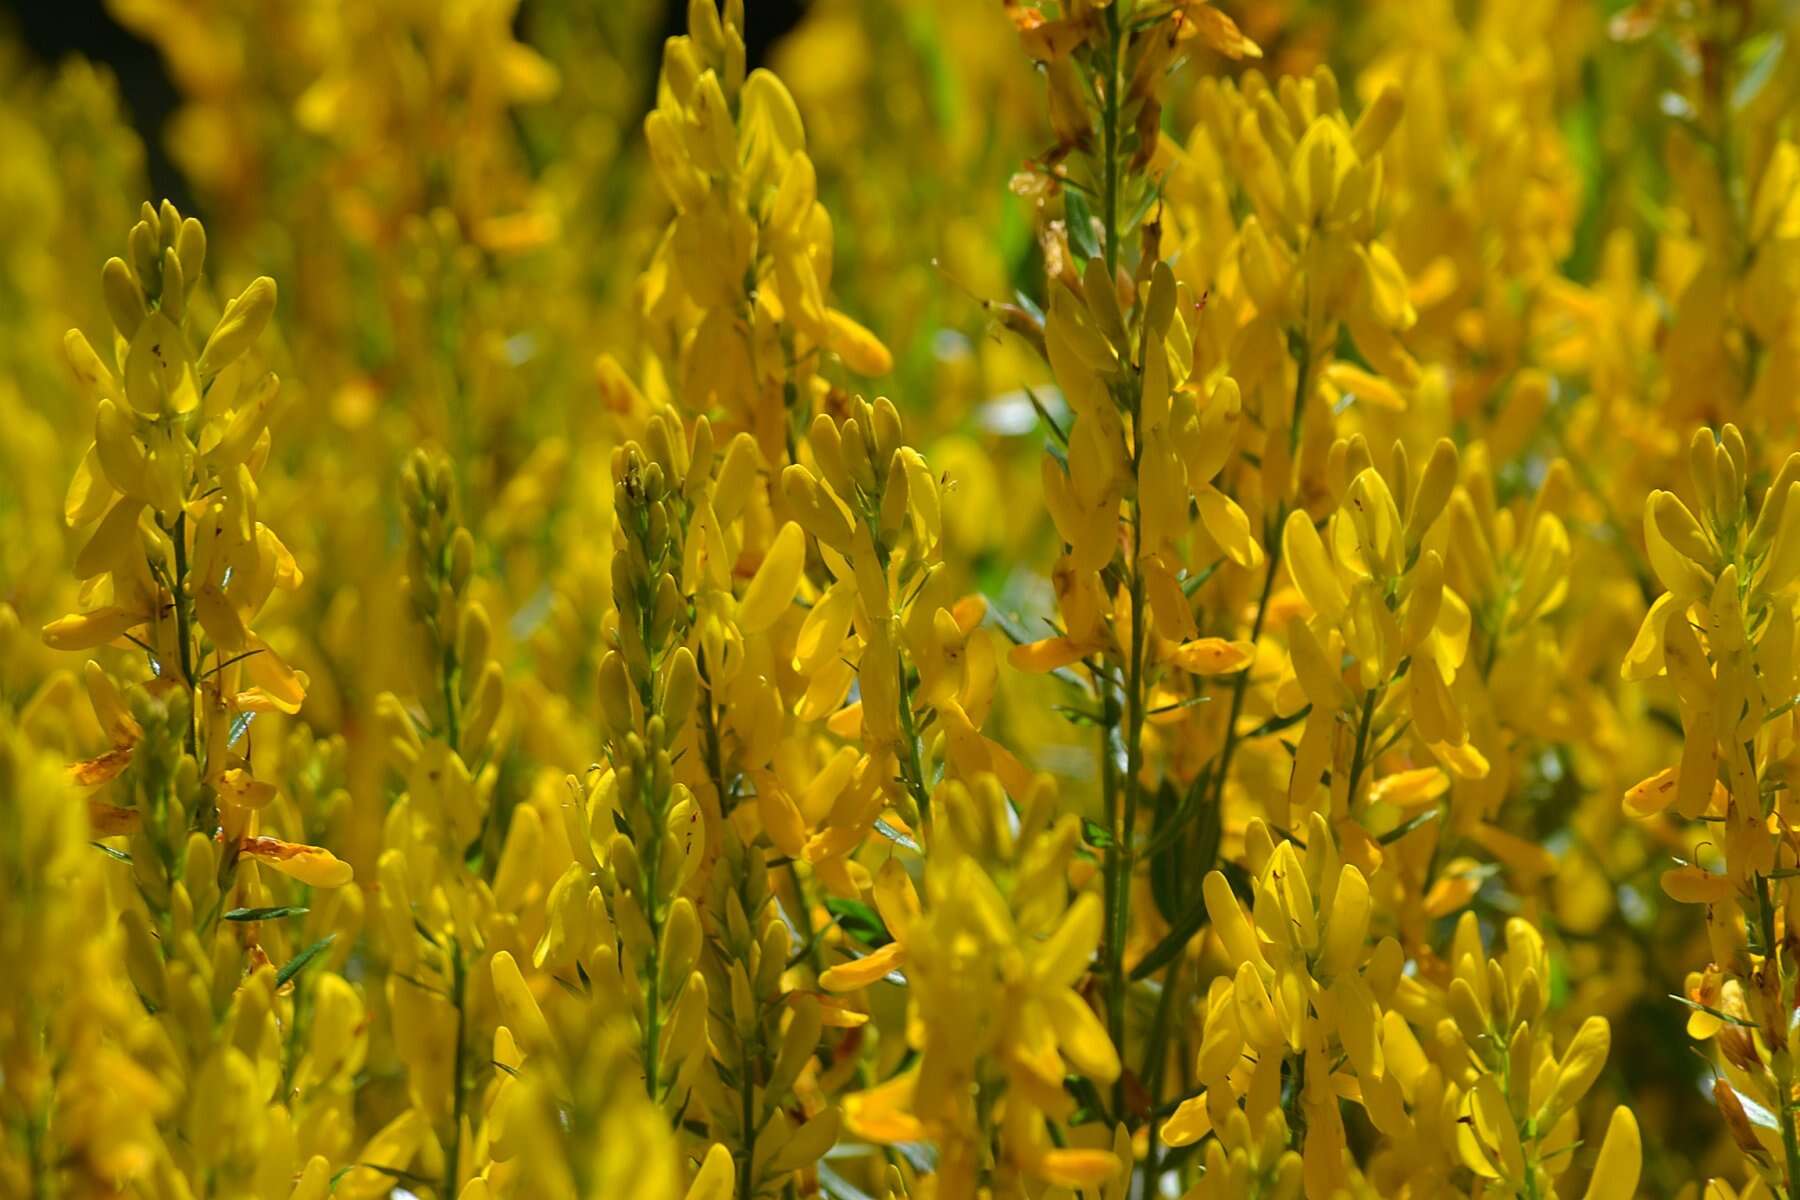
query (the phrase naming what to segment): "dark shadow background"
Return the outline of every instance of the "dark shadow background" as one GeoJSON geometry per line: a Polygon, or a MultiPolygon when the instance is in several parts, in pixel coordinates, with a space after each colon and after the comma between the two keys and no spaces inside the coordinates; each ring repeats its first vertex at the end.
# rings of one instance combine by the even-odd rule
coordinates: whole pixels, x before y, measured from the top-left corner
{"type": "MultiPolygon", "coordinates": [[[[0,21],[14,24],[31,54],[48,66],[73,53],[107,65],[115,75],[132,123],[145,144],[151,194],[168,197],[186,211],[194,206],[185,184],[168,159],[161,134],[166,121],[176,108],[179,100],[156,50],[113,21],[102,0],[0,0],[0,21]]],[[[746,6],[748,64],[762,64],[772,45],[798,22],[806,6],[805,0],[749,0],[746,6]]],[[[647,60],[656,61],[663,39],[685,32],[686,0],[663,0],[664,16],[659,33],[642,48],[647,60]]],[[[526,19],[533,0],[523,0],[516,26],[526,19]]],[[[642,99],[646,112],[654,100],[653,91],[642,99]]]]}

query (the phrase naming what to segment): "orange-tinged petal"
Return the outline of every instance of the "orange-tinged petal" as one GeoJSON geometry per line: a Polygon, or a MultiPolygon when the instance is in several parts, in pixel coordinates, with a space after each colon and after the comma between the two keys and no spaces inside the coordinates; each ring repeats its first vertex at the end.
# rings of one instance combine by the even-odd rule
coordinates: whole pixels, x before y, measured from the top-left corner
{"type": "Polygon", "coordinates": [[[1216,637],[1206,637],[1182,644],[1169,653],[1167,661],[1182,669],[1198,675],[1226,674],[1240,670],[1249,665],[1255,658],[1255,646],[1247,641],[1234,641],[1216,637]]]}
{"type": "Polygon", "coordinates": [[[957,600],[950,611],[959,629],[965,634],[969,633],[981,622],[988,609],[987,599],[979,593],[972,593],[957,600]]]}
{"type": "Polygon", "coordinates": [[[1189,24],[1183,35],[1197,38],[1219,53],[1231,59],[1260,59],[1263,52],[1257,43],[1243,34],[1229,16],[1210,4],[1188,7],[1184,12],[1189,24]]]}
{"type": "Polygon", "coordinates": [[[353,877],[353,869],[324,848],[288,842],[270,837],[246,837],[240,843],[240,853],[267,863],[274,868],[313,887],[334,888],[350,883],[353,877]]]}
{"type": "Polygon", "coordinates": [[[97,786],[115,778],[124,771],[132,760],[133,746],[128,745],[115,748],[94,758],[72,764],[69,769],[71,779],[76,785],[87,787],[97,786]]]}
{"type": "Polygon", "coordinates": [[[1679,776],[1678,770],[1671,766],[1632,786],[1624,795],[1623,804],[1626,811],[1634,817],[1645,818],[1657,815],[1666,809],[1676,798],[1679,776]]]}
{"type": "Polygon", "coordinates": [[[135,831],[141,823],[141,816],[138,810],[90,800],[88,806],[90,832],[97,838],[101,838],[125,834],[135,831]]]}
{"type": "Polygon", "coordinates": [[[1480,888],[1481,876],[1471,869],[1440,877],[1427,892],[1423,902],[1423,910],[1427,916],[1438,918],[1460,910],[1466,906],[1480,888]]]}
{"type": "Polygon", "coordinates": [[[256,779],[249,771],[234,767],[221,772],[214,782],[222,797],[240,807],[248,809],[259,809],[266,806],[277,794],[277,789],[273,784],[256,779]]]}

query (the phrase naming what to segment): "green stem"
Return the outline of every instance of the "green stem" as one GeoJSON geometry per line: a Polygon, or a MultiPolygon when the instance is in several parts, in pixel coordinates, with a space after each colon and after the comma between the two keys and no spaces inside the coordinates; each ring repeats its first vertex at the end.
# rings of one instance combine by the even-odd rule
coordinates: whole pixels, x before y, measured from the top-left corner
{"type": "MultiPolygon", "coordinates": [[[[1777,1107],[1785,1159],[1785,1193],[1790,1199],[1796,1196],[1796,1184],[1800,1179],[1800,1136],[1797,1136],[1793,1110],[1792,1086],[1793,1082],[1791,1072],[1784,1073],[1777,1071],[1778,1095],[1777,1107]]],[[[1764,951],[1769,961],[1775,965],[1778,981],[1781,975],[1778,951],[1775,940],[1774,906],[1770,881],[1766,875],[1757,874],[1755,878],[1764,951]]]]}
{"type": "MultiPolygon", "coordinates": [[[[1214,783],[1214,804],[1223,804],[1233,758],[1239,743],[1238,727],[1252,667],[1248,666],[1235,677],[1223,744],[1214,783]]],[[[1283,499],[1277,508],[1275,521],[1265,531],[1267,568],[1249,638],[1253,644],[1259,639],[1267,617],[1274,583],[1281,564],[1282,530],[1289,511],[1287,499],[1283,499]]],[[[1293,403],[1293,430],[1290,435],[1290,455],[1297,444],[1299,425],[1311,371],[1310,346],[1303,348],[1299,360],[1293,403]]]]}
{"type": "MultiPolygon", "coordinates": [[[[1112,966],[1122,958],[1123,950],[1119,943],[1119,876],[1122,863],[1118,842],[1120,803],[1117,763],[1114,747],[1117,719],[1112,682],[1102,663],[1094,665],[1095,685],[1100,708],[1098,753],[1103,810],[1109,841],[1103,852],[1102,898],[1104,911],[1102,959],[1107,975],[1107,1000],[1106,1011],[1109,1036],[1117,1050],[1123,1043],[1123,1006],[1116,1001],[1113,986],[1118,974],[1112,966]]],[[[1122,1092],[1116,1088],[1114,1096],[1114,1111],[1118,1110],[1122,1092]]]]}
{"type": "Polygon", "coordinates": [[[786,865],[791,885],[794,891],[794,911],[791,915],[799,928],[807,954],[816,975],[824,970],[819,955],[812,916],[796,864],[790,859],[786,865]]]}
{"type": "Polygon", "coordinates": [[[1120,39],[1118,8],[1116,2],[1105,9],[1108,39],[1105,55],[1107,67],[1102,128],[1103,154],[1103,208],[1104,252],[1109,278],[1116,274],[1118,263],[1118,217],[1120,117],[1118,96],[1120,39]]]}
{"type": "Polygon", "coordinates": [[[1366,761],[1372,718],[1379,690],[1371,687],[1365,694],[1361,708],[1361,715],[1348,783],[1346,806],[1354,813],[1354,806],[1361,779],[1367,765],[1366,761]]]}
{"type": "Polygon", "coordinates": [[[447,744],[452,751],[461,756],[461,716],[457,693],[460,685],[460,665],[457,661],[453,644],[447,639],[443,646],[440,664],[441,687],[446,711],[445,736],[447,744]]]}
{"type": "MultiPolygon", "coordinates": [[[[1791,1064],[1784,1070],[1771,1066],[1778,1085],[1777,1109],[1785,1158],[1784,1192],[1792,1200],[1796,1195],[1796,1184],[1800,1179],[1800,1141],[1794,1121],[1793,1078],[1791,1064]]],[[[1759,872],[1754,875],[1763,953],[1767,962],[1774,967],[1778,995],[1786,990],[1775,933],[1775,906],[1770,877],[1759,872]]],[[[1743,743],[1750,773],[1760,789],[1760,776],[1754,738],[1743,743]]],[[[1784,1054],[1772,1058],[1774,1063],[1785,1063],[1790,1056],[1784,1054]]]]}
{"type": "Polygon", "coordinates": [[[457,1017],[452,1086],[453,1094],[453,1125],[446,1165],[444,1200],[455,1200],[459,1180],[462,1136],[466,1102],[466,1007],[465,1003],[466,975],[460,944],[451,939],[452,997],[457,1017]]]}
{"type": "MultiPolygon", "coordinates": [[[[1222,804],[1231,764],[1239,742],[1238,725],[1244,703],[1252,666],[1246,666],[1234,679],[1223,744],[1213,786],[1215,805],[1222,804]]],[[[1274,583],[1280,564],[1279,535],[1265,538],[1273,544],[1267,549],[1268,564],[1249,638],[1253,645],[1259,638],[1267,617],[1274,583]]],[[[1285,518],[1286,506],[1284,501],[1279,508],[1275,528],[1279,529],[1285,518]]]]}
{"type": "Polygon", "coordinates": [[[24,1123],[24,1136],[26,1143],[26,1155],[32,1187],[32,1200],[50,1200],[56,1194],[54,1169],[47,1159],[46,1146],[49,1124],[49,1114],[47,1110],[30,1113],[24,1123]]]}
{"type": "Polygon", "coordinates": [[[197,730],[201,707],[195,672],[192,629],[193,617],[188,589],[189,569],[186,544],[186,513],[184,509],[177,517],[172,529],[167,530],[173,542],[175,558],[174,603],[178,632],[180,667],[183,679],[189,691],[190,711],[186,736],[187,754],[199,763],[197,730]]]}
{"type": "MultiPolygon", "coordinates": [[[[1130,841],[1137,810],[1141,752],[1143,650],[1143,585],[1135,559],[1130,565],[1131,644],[1125,684],[1126,752],[1122,810],[1111,735],[1113,727],[1104,694],[1111,687],[1103,672],[1098,675],[1102,697],[1101,774],[1111,844],[1106,849],[1104,877],[1106,918],[1105,957],[1108,1034],[1122,1056],[1125,1044],[1124,1000],[1125,996],[1124,943],[1129,927],[1129,895],[1132,864],[1130,841]]],[[[1119,88],[1121,33],[1117,4],[1105,8],[1107,41],[1104,53],[1103,106],[1101,123],[1103,192],[1101,214],[1104,258],[1110,280],[1117,272],[1120,233],[1118,220],[1120,123],[1119,88]]],[[[1113,1105],[1115,1116],[1125,1113],[1125,1083],[1123,1074],[1114,1084],[1113,1105]]],[[[1133,452],[1134,477],[1138,454],[1133,452]]]]}
{"type": "MultiPolygon", "coordinates": [[[[1162,982],[1162,989],[1148,1039],[1141,1077],[1153,1105],[1159,1089],[1165,1061],[1164,1049],[1173,997],[1180,981],[1182,959],[1179,955],[1169,964],[1162,982]]],[[[1160,1162],[1160,1141],[1153,1117],[1147,1123],[1147,1147],[1144,1176],[1144,1196],[1155,1196],[1160,1162]]]]}
{"type": "Polygon", "coordinates": [[[924,778],[922,747],[913,710],[912,691],[903,656],[896,652],[896,667],[898,678],[899,713],[908,760],[902,765],[903,781],[917,808],[922,825],[929,818],[930,796],[924,778]]]}
{"type": "Polygon", "coordinates": [[[714,709],[714,691],[707,668],[705,653],[702,649],[698,659],[699,674],[703,687],[699,708],[702,732],[702,740],[709,774],[717,792],[721,813],[728,816],[735,806],[735,797],[728,793],[716,713],[714,709]]]}
{"type": "MultiPolygon", "coordinates": [[[[662,920],[657,892],[657,878],[661,854],[662,815],[651,812],[651,830],[647,833],[648,851],[642,858],[645,888],[645,916],[650,932],[648,956],[642,1053],[647,1092],[653,1102],[659,1102],[661,1013],[660,947],[662,920]]],[[[645,780],[645,788],[652,787],[650,780],[645,780]]]]}
{"type": "MultiPolygon", "coordinates": [[[[1142,736],[1145,713],[1144,682],[1145,653],[1144,594],[1141,572],[1133,562],[1130,581],[1130,613],[1131,631],[1125,701],[1126,764],[1123,785],[1123,810],[1116,826],[1111,830],[1112,844],[1108,852],[1117,862],[1112,881],[1117,893],[1113,907],[1114,930],[1108,940],[1109,1028],[1121,1057],[1124,1053],[1124,1015],[1126,983],[1124,952],[1130,921],[1130,890],[1135,861],[1134,834],[1140,798],[1143,763],[1142,736]]],[[[1115,1082],[1114,1109],[1119,1115],[1124,1113],[1124,1075],[1115,1082]]]]}
{"type": "MultiPolygon", "coordinates": [[[[746,1041],[742,1046],[741,1065],[742,1118],[744,1134],[743,1152],[740,1161],[739,1200],[751,1200],[754,1194],[753,1187],[754,1153],[757,1134],[754,1099],[755,1080],[752,1070],[752,1042],[746,1041]]],[[[761,1028],[760,1012],[757,1016],[757,1030],[761,1028]]]]}

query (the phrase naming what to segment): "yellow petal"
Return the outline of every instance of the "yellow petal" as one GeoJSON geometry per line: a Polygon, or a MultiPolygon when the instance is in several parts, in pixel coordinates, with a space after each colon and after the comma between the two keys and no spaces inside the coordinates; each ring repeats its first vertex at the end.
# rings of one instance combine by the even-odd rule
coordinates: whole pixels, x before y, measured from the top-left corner
{"type": "Polygon", "coordinates": [[[1546,1124],[1574,1105],[1587,1093],[1603,1068],[1610,1049],[1610,1025],[1604,1017],[1594,1016],[1584,1021],[1562,1057],[1551,1094],[1540,1112],[1540,1124],[1546,1124]]]}
{"type": "Polygon", "coordinates": [[[1323,542],[1311,520],[1304,512],[1297,510],[1289,515],[1283,530],[1283,554],[1296,586],[1313,610],[1328,621],[1336,622],[1343,614],[1348,602],[1342,584],[1327,556],[1323,542]]]}
{"type": "Polygon", "coordinates": [[[1009,661],[1014,668],[1029,673],[1045,673],[1068,666],[1081,660],[1088,651],[1069,638],[1060,636],[1014,646],[1009,653],[1009,661]]]}
{"type": "Polygon", "coordinates": [[[1210,1114],[1207,1108],[1207,1093],[1203,1091],[1198,1095],[1182,1102],[1161,1128],[1160,1136],[1165,1145],[1172,1147],[1180,1147],[1199,1141],[1211,1132],[1212,1124],[1210,1114]]]}
{"type": "Polygon", "coordinates": [[[247,711],[279,711],[289,715],[297,713],[305,700],[307,681],[305,674],[294,669],[260,638],[253,635],[248,637],[245,644],[251,652],[241,661],[254,686],[238,694],[237,699],[239,706],[247,711]]]}
{"type": "Polygon", "coordinates": [[[47,645],[57,650],[74,651],[90,649],[115,640],[137,625],[144,623],[140,614],[116,606],[66,616],[51,622],[44,627],[42,636],[47,645]]]}
{"type": "Polygon", "coordinates": [[[1631,1110],[1622,1105],[1615,1108],[1608,1125],[1584,1200],[1633,1200],[1637,1195],[1642,1162],[1641,1139],[1638,1124],[1631,1110]]]}
{"type": "Polygon", "coordinates": [[[894,366],[892,354],[872,332],[845,314],[835,309],[827,309],[826,322],[831,347],[851,370],[861,375],[873,377],[890,374],[894,366]]]}
{"type": "Polygon", "coordinates": [[[774,624],[790,606],[797,591],[805,561],[805,533],[798,524],[789,521],[778,533],[739,601],[738,624],[743,633],[751,636],[764,632],[774,624]]]}
{"type": "Polygon", "coordinates": [[[211,584],[200,586],[194,593],[195,613],[203,629],[224,655],[235,655],[244,648],[248,633],[241,616],[222,589],[211,584]]]}
{"type": "Polygon", "coordinates": [[[144,507],[144,501],[130,497],[120,497],[107,512],[77,556],[75,570],[77,578],[88,579],[112,569],[126,550],[136,542],[138,517],[144,507]]]}
{"type": "Polygon", "coordinates": [[[1663,891],[1673,899],[1682,903],[1706,904],[1717,903],[1730,897],[1735,889],[1729,876],[1709,872],[1692,864],[1666,870],[1660,880],[1663,891]]]}
{"type": "Polygon", "coordinates": [[[66,524],[72,528],[88,523],[105,512],[110,501],[117,494],[102,472],[97,447],[90,446],[78,465],[66,494],[64,513],[66,524]]]}
{"type": "Polygon", "coordinates": [[[1049,986],[1067,987],[1080,977],[1087,967],[1099,942],[1103,921],[1102,904],[1093,892],[1083,892],[1071,905],[1050,937],[1032,951],[1031,960],[1033,978],[1049,986]]]}
{"type": "Polygon", "coordinates": [[[1369,927],[1370,909],[1370,896],[1368,884],[1360,870],[1348,863],[1342,866],[1337,887],[1325,928],[1319,966],[1324,976],[1328,978],[1360,965],[1369,927]]]}
{"type": "Polygon", "coordinates": [[[777,849],[790,858],[800,858],[806,838],[806,827],[799,809],[771,775],[763,774],[757,778],[757,808],[765,830],[777,849]]]}
{"type": "Polygon", "coordinates": [[[1434,801],[1448,789],[1449,781],[1443,770],[1434,766],[1390,774],[1378,780],[1370,788],[1369,801],[1390,804],[1403,809],[1420,807],[1434,801]]]}
{"type": "Polygon", "coordinates": [[[491,961],[491,972],[501,1021],[528,1050],[540,1050],[554,1045],[548,1025],[536,1000],[523,978],[515,958],[509,951],[499,951],[491,961]]]}
{"type": "Polygon", "coordinates": [[[684,1200],[732,1200],[734,1193],[733,1161],[729,1149],[721,1143],[714,1143],[707,1151],[700,1170],[685,1194],[684,1200]]]}
{"type": "Polygon", "coordinates": [[[1047,1182],[1058,1186],[1070,1188],[1089,1188],[1105,1184],[1115,1178],[1120,1172],[1119,1160],[1111,1151],[1094,1149],[1062,1148],[1046,1150],[1034,1165],[1034,1173],[1047,1182]]]}
{"type": "Polygon", "coordinates": [[[1062,1054],[1076,1070],[1101,1084],[1108,1084],[1118,1077],[1120,1069],[1119,1059],[1105,1028],[1091,1009],[1073,990],[1065,987],[1054,990],[1044,997],[1047,1012],[1055,1031],[1062,1054]]]}
{"type": "Polygon", "coordinates": [[[1264,559],[1262,549],[1251,530],[1249,519],[1235,501],[1214,487],[1202,486],[1196,490],[1194,497],[1197,511],[1206,530],[1234,563],[1247,569],[1256,569],[1264,559]]]}
{"type": "Polygon", "coordinates": [[[233,804],[245,809],[259,809],[264,807],[277,795],[277,789],[273,784],[255,779],[249,772],[241,768],[230,768],[220,773],[214,782],[221,796],[233,804]]]}
{"type": "Polygon", "coordinates": [[[925,1140],[929,1135],[925,1127],[911,1112],[918,1071],[909,1071],[875,1087],[845,1097],[843,1104],[845,1126],[848,1131],[868,1141],[884,1145],[925,1140]]]}
{"type": "Polygon", "coordinates": [[[838,992],[858,990],[882,979],[904,962],[904,950],[900,943],[894,942],[879,948],[864,957],[833,966],[820,974],[819,983],[825,989],[838,992]]]}

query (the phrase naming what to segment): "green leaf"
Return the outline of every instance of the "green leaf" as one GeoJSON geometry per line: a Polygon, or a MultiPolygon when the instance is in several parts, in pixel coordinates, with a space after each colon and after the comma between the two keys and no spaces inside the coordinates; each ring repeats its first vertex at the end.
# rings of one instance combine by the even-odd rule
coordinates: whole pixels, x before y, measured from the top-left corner
{"type": "Polygon", "coordinates": [[[1218,808],[1212,797],[1213,773],[1209,770],[1201,772],[1179,799],[1167,781],[1158,792],[1151,837],[1141,856],[1148,861],[1153,898],[1165,920],[1175,924],[1197,894],[1199,880],[1214,866],[1222,833],[1218,808]]]}
{"type": "Polygon", "coordinates": [[[247,922],[278,919],[306,914],[310,911],[308,906],[281,906],[242,908],[236,908],[223,913],[223,919],[236,922],[247,922]]]}
{"type": "Polygon", "coordinates": [[[441,1182],[410,1170],[377,1164],[364,1162],[356,1165],[379,1173],[400,1182],[416,1187],[437,1187],[441,1182]]]}
{"type": "Polygon", "coordinates": [[[1204,805],[1196,822],[1194,835],[1187,859],[1189,878],[1196,882],[1215,866],[1223,834],[1221,805],[1215,803],[1204,805]]]}
{"type": "Polygon", "coordinates": [[[1785,36],[1779,31],[1771,31],[1751,38],[1741,44],[1738,51],[1740,75],[1732,91],[1732,105],[1741,110],[1754,103],[1776,72],[1785,50],[1785,36]]]}
{"type": "Polygon", "coordinates": [[[1210,702],[1212,698],[1203,694],[1197,694],[1186,698],[1148,710],[1148,715],[1159,715],[1196,706],[1200,704],[1210,702]]]}
{"type": "Polygon", "coordinates": [[[1310,714],[1312,705],[1308,704],[1296,712],[1286,716],[1273,716],[1242,736],[1244,740],[1252,740],[1278,733],[1304,721],[1310,714]]]}
{"type": "Polygon", "coordinates": [[[1669,998],[1687,1007],[1707,1014],[1723,1022],[1744,1028],[1755,1029],[1756,1025],[1752,1022],[1725,1013],[1719,1010],[1676,994],[1669,994],[1669,998]]]}
{"type": "MultiPolygon", "coordinates": [[[[1188,834],[1187,819],[1193,805],[1195,789],[1190,788],[1186,794],[1178,794],[1171,781],[1164,778],[1153,798],[1151,835],[1140,855],[1147,864],[1153,900],[1165,921],[1174,922],[1185,909],[1187,901],[1180,866],[1188,834]]],[[[1210,772],[1203,772],[1199,779],[1210,779],[1210,772]]]]}
{"type": "Polygon", "coordinates": [[[1046,424],[1059,445],[1066,448],[1069,443],[1067,434],[1030,386],[1022,388],[1030,403],[1042,421],[1046,424]]]}
{"type": "Polygon", "coordinates": [[[874,829],[884,837],[902,847],[917,852],[921,849],[919,843],[912,837],[883,819],[877,819],[874,823],[874,829]]]}
{"type": "Polygon", "coordinates": [[[826,898],[825,905],[839,926],[854,938],[871,948],[878,948],[889,943],[893,940],[877,911],[871,906],[857,899],[826,898]]]}
{"type": "Polygon", "coordinates": [[[1092,213],[1086,198],[1076,189],[1068,188],[1064,190],[1066,229],[1070,244],[1079,262],[1084,262],[1102,253],[1094,237],[1092,213]]]}
{"type": "Polygon", "coordinates": [[[336,939],[337,933],[332,933],[317,941],[298,953],[278,971],[275,981],[277,989],[289,982],[313,961],[327,950],[336,939]]]}
{"type": "Polygon", "coordinates": [[[816,1167],[821,1192],[832,1200],[873,1200],[869,1195],[853,1185],[824,1162],[819,1162],[816,1167]]]}
{"type": "Polygon", "coordinates": [[[1180,585],[1184,595],[1190,597],[1194,595],[1220,568],[1226,560],[1220,557],[1198,571],[1190,574],[1183,578],[1180,585]]]}
{"type": "Polygon", "coordinates": [[[1391,845],[1439,817],[1441,810],[1434,807],[1421,812],[1394,829],[1379,836],[1377,840],[1382,846],[1391,845]]]}
{"type": "Polygon", "coordinates": [[[1190,905],[1189,910],[1170,931],[1132,970],[1131,979],[1135,981],[1147,978],[1176,957],[1207,922],[1208,916],[1203,898],[1197,896],[1190,905]]]}
{"type": "Polygon", "coordinates": [[[1110,832],[1097,822],[1089,818],[1083,818],[1081,823],[1083,840],[1087,844],[1097,849],[1108,849],[1114,845],[1114,840],[1110,832]]]}

